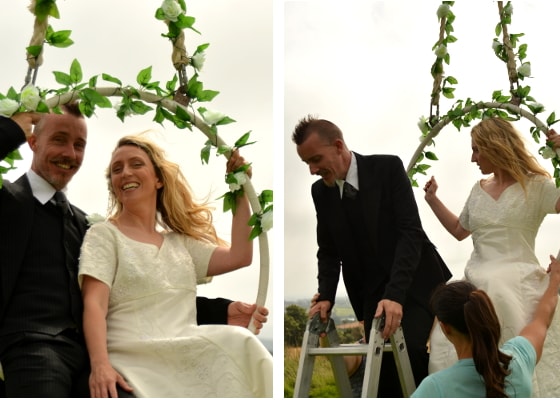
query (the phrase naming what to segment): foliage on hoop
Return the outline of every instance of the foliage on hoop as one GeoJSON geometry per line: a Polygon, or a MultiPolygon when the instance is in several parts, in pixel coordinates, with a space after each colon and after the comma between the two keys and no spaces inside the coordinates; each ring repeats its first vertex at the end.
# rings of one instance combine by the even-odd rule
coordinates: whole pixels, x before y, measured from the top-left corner
{"type": "MultiPolygon", "coordinates": [[[[496,36],[492,43],[492,48],[496,56],[507,65],[508,75],[510,82],[509,95],[497,90],[492,93],[492,102],[475,101],[469,98],[457,101],[446,114],[440,115],[439,101],[441,95],[449,99],[454,98],[454,85],[458,84],[458,80],[452,76],[444,76],[443,63],[450,65],[450,57],[447,46],[457,40],[452,34],[455,16],[451,10],[454,1],[443,1],[436,12],[440,23],[440,35],[433,48],[436,58],[431,70],[434,83],[431,95],[431,113],[429,118],[422,116],[418,122],[418,126],[422,134],[420,138],[421,142],[413,155],[407,168],[409,177],[413,186],[419,186],[414,176],[418,173],[425,175],[430,166],[425,160],[439,160],[434,151],[424,149],[435,145],[434,139],[445,125],[451,123],[459,130],[464,127],[469,127],[471,122],[489,117],[496,116],[513,121],[518,120],[522,117],[526,118],[534,124],[530,129],[530,133],[535,143],[540,143],[540,135],[547,132],[550,126],[559,121],[553,111],[546,119],[546,125],[538,119],[536,115],[545,112],[545,107],[530,95],[531,88],[528,84],[524,86],[519,82],[531,76],[531,64],[527,59],[527,44],[520,43],[520,39],[524,34],[509,34],[508,30],[513,12],[513,6],[509,0],[504,8],[502,0],[498,2],[500,19],[495,29],[496,36]]],[[[557,187],[560,187],[560,149],[553,150],[552,143],[546,141],[539,149],[539,154],[544,158],[550,159],[554,169],[554,177],[557,187]]]]}
{"type": "MultiPolygon", "coordinates": [[[[55,81],[62,86],[56,89],[41,89],[27,79],[24,88],[19,92],[12,87],[4,94],[0,93],[0,115],[8,117],[17,112],[29,111],[44,112],[60,112],[60,105],[74,99],[80,99],[80,109],[85,116],[91,117],[97,108],[110,108],[114,106],[108,97],[118,96],[122,99],[115,107],[117,117],[123,122],[126,117],[154,112],[153,120],[163,125],[166,119],[178,128],[192,130],[194,125],[209,137],[200,153],[201,161],[208,164],[212,149],[216,150],[216,155],[228,155],[234,150],[254,143],[249,141],[251,131],[245,133],[236,140],[234,146],[227,146],[218,135],[218,126],[237,122],[225,114],[200,106],[195,110],[196,103],[210,102],[218,95],[218,91],[205,89],[198,76],[205,62],[205,51],[209,46],[208,42],[197,47],[192,56],[188,56],[183,41],[185,28],[200,33],[194,26],[195,18],[186,14],[187,10],[185,0],[164,0],[155,13],[155,18],[166,23],[168,30],[162,36],[172,41],[174,52],[179,48],[179,53],[172,56],[177,73],[163,85],[158,81],[152,81],[152,66],[142,69],[136,76],[136,86],[125,84],[118,78],[105,73],[84,80],[82,68],[78,60],[73,60],[68,72],[54,71],[55,81]],[[187,65],[192,68],[193,74],[189,79],[186,70],[187,65]],[[113,86],[107,87],[98,87],[99,80],[113,86]]],[[[67,47],[73,44],[69,30],[56,31],[46,23],[49,17],[60,18],[56,0],[35,0],[30,8],[37,20],[45,24],[41,42],[27,47],[28,60],[36,72],[45,44],[57,47],[67,47]]],[[[258,203],[250,222],[253,227],[251,234],[252,240],[272,228],[273,190],[265,190],[258,195],[258,203]]],[[[244,192],[244,185],[247,181],[245,173],[247,165],[225,176],[230,190],[223,195],[223,210],[235,212],[235,199],[244,192]]],[[[15,162],[22,159],[19,151],[15,150],[6,157],[0,165],[0,188],[4,173],[15,168],[15,162]]]]}

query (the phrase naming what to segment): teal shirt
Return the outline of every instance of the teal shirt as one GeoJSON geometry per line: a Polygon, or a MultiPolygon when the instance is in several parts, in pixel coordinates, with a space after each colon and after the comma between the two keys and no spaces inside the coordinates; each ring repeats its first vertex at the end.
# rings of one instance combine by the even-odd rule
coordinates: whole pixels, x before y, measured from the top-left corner
{"type": "MultiPolygon", "coordinates": [[[[424,398],[463,398],[486,397],[484,382],[476,370],[473,359],[460,359],[456,364],[444,370],[439,371],[428,376],[423,380],[411,397],[424,398]]],[[[513,356],[509,366],[511,373],[506,378],[505,391],[508,397],[526,398],[531,397],[532,387],[532,378],[536,363],[536,352],[533,346],[525,337],[517,336],[506,342],[501,348],[503,352],[513,356]]]]}

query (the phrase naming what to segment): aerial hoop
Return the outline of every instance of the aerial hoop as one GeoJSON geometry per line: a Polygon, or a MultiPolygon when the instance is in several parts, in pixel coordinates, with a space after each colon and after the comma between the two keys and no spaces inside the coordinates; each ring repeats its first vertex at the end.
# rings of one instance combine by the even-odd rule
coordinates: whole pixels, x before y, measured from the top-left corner
{"type": "Polygon", "coordinates": [[[440,133],[443,128],[456,119],[468,114],[474,110],[491,109],[501,109],[518,116],[526,118],[531,122],[542,132],[546,134],[548,130],[547,125],[546,125],[532,113],[514,104],[509,103],[487,102],[480,102],[466,107],[461,110],[460,114],[451,117],[447,115],[440,120],[429,132],[422,140],[420,144],[415,151],[412,156],[407,167],[407,172],[410,172],[416,164],[421,156],[426,146],[430,145],[435,137],[440,133]]]}
{"type": "MultiPolygon", "coordinates": [[[[27,48],[28,69],[21,93],[16,93],[11,89],[7,96],[3,96],[11,112],[24,111],[50,112],[63,104],[80,99],[85,108],[81,111],[89,118],[97,107],[112,107],[108,97],[126,97],[129,101],[156,104],[159,108],[167,110],[164,116],[156,114],[155,120],[160,123],[167,119],[180,129],[194,126],[208,138],[207,148],[215,147],[218,154],[222,154],[228,159],[235,148],[246,145],[248,133],[236,141],[233,147],[227,145],[218,134],[216,126],[235,121],[224,115],[222,122],[213,122],[205,121],[206,115],[198,108],[200,115],[196,115],[193,106],[193,101],[211,101],[219,92],[202,89],[202,83],[196,78],[204,60],[204,51],[208,44],[198,46],[192,57],[186,51],[184,29],[188,28],[198,32],[193,26],[194,18],[186,15],[185,0],[164,0],[163,5],[156,10],[156,19],[163,21],[168,26],[168,31],[165,35],[172,43],[172,53],[171,60],[176,71],[176,75],[172,81],[167,82],[166,88],[154,87],[151,82],[139,89],[124,85],[117,79],[103,73],[103,79],[109,82],[118,83],[119,87],[96,87],[97,76],[90,79],[88,84],[81,82],[81,67],[76,59],[70,70],[70,74],[59,73],[62,78],[58,82],[67,87],[59,90],[40,90],[35,87],[38,69],[43,63],[44,44],[48,44],[57,47],[69,47],[73,42],[70,38],[70,31],[55,31],[49,28],[48,21],[50,17],[60,18],[55,0],[30,0],[29,11],[35,15],[33,35],[27,48]],[[24,99],[23,92],[28,89],[34,99],[34,106],[30,108],[24,99]],[[189,82],[186,70],[187,66],[194,67],[195,73],[189,82]],[[197,93],[188,93],[193,85],[197,93]],[[45,99],[54,93],[57,95],[45,99]]],[[[265,306],[270,272],[270,259],[268,239],[266,231],[272,227],[272,190],[266,190],[257,195],[251,180],[247,175],[245,182],[240,185],[247,196],[253,213],[249,223],[253,228],[250,239],[258,238],[259,244],[260,268],[256,301],[257,306],[265,306]],[[261,220],[265,214],[269,214],[268,227],[262,225],[261,220]]],[[[143,114],[152,108],[145,106],[141,113],[133,108],[117,111],[117,115],[123,122],[127,111],[137,114],[143,114]]],[[[18,156],[9,155],[5,160],[13,170],[13,163],[18,156]]],[[[251,332],[256,333],[252,317],[248,327],[251,332]]],[[[240,192],[226,193],[225,197],[240,192]]],[[[151,76],[151,66],[147,74],[151,76]]]]}
{"type": "MultiPolygon", "coordinates": [[[[94,90],[99,94],[106,97],[120,97],[134,94],[135,97],[144,102],[158,104],[176,114],[176,109],[180,108],[190,116],[192,124],[198,128],[205,136],[213,142],[216,147],[228,146],[219,135],[212,131],[210,127],[199,118],[186,106],[174,100],[161,97],[151,93],[135,90],[134,91],[123,88],[105,87],[98,88],[89,88],[94,90]]],[[[257,294],[255,303],[259,306],[263,306],[266,301],[270,271],[270,260],[269,247],[267,233],[263,231],[258,236],[259,244],[260,270],[257,294]]],[[[255,215],[263,212],[262,208],[256,192],[253,186],[250,177],[242,186],[247,196],[252,210],[255,215]]],[[[69,92],[62,95],[55,96],[50,98],[46,101],[47,106],[51,109],[79,98],[77,92],[69,92]]],[[[252,318],[248,328],[255,334],[256,329],[253,324],[252,318]]],[[[228,159],[230,154],[224,154],[228,159]]]]}
{"type": "MultiPolygon", "coordinates": [[[[530,130],[534,140],[539,143],[540,137],[539,130],[546,137],[551,125],[559,121],[553,111],[546,120],[546,125],[536,115],[544,111],[544,106],[536,102],[530,93],[530,86],[520,84],[524,79],[531,76],[531,64],[527,60],[527,45],[518,43],[523,34],[510,34],[508,29],[513,13],[513,6],[509,0],[504,7],[503,1],[497,1],[499,21],[495,28],[496,36],[503,35],[493,39],[492,49],[497,57],[506,64],[509,83],[509,95],[504,95],[499,91],[493,91],[492,102],[476,102],[470,99],[457,101],[447,114],[440,116],[440,95],[450,99],[454,97],[454,86],[459,82],[452,76],[444,76],[444,64],[450,64],[450,57],[447,46],[457,40],[453,35],[454,29],[452,24],[456,18],[451,9],[454,2],[443,1],[436,12],[440,23],[439,38],[432,48],[437,57],[430,70],[434,81],[430,101],[430,118],[420,117],[419,127],[422,132],[421,142],[413,154],[407,167],[407,172],[413,186],[419,186],[414,177],[417,172],[425,175],[429,165],[420,163],[426,158],[430,160],[437,160],[435,153],[424,149],[434,144],[434,139],[447,124],[453,123],[457,129],[470,126],[471,121],[495,115],[512,120],[527,119],[534,125],[530,130]],[[516,60],[520,63],[518,67],[516,60]]],[[[550,156],[551,152],[542,147],[539,151],[545,158],[551,157],[556,185],[560,188],[560,152],[552,152],[555,156],[550,156]]],[[[544,146],[551,146],[548,142],[544,146]]]]}

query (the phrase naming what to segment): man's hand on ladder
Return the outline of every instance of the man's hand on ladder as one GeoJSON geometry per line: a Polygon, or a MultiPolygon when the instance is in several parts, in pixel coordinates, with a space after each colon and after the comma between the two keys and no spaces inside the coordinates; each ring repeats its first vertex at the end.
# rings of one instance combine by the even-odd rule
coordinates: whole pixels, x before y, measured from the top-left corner
{"type": "Polygon", "coordinates": [[[384,326],[382,334],[383,339],[387,340],[390,336],[394,334],[398,328],[400,326],[403,314],[402,305],[397,302],[386,299],[382,299],[378,304],[376,312],[373,318],[380,318],[384,315],[384,326]]]}
{"type": "MultiPolygon", "coordinates": [[[[331,302],[327,300],[318,301],[319,293],[316,293],[311,300],[310,308],[308,312],[309,319],[311,319],[317,314],[318,314],[322,323],[327,324],[329,318],[331,307],[331,302]]],[[[323,337],[327,334],[325,332],[321,332],[319,336],[323,337]]]]}

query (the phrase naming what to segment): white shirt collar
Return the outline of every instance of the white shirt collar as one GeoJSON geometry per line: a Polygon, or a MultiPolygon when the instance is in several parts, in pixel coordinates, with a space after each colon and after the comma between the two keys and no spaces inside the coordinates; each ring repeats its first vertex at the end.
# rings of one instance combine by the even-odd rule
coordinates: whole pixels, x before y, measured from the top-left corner
{"type": "Polygon", "coordinates": [[[345,181],[352,185],[356,190],[359,190],[358,174],[357,163],[356,158],[354,152],[351,152],[351,160],[349,168],[345,180],[336,180],[336,184],[338,185],[341,197],[343,192],[343,185],[345,181]]]}
{"type": "MultiPolygon", "coordinates": [[[[49,183],[31,169],[27,173],[27,175],[34,197],[43,205],[50,201],[56,191],[49,183]]],[[[66,187],[61,191],[66,192],[66,187]]]]}
{"type": "Polygon", "coordinates": [[[357,164],[355,153],[351,152],[352,156],[351,161],[348,172],[347,171],[346,181],[359,191],[358,173],[357,164]]]}

